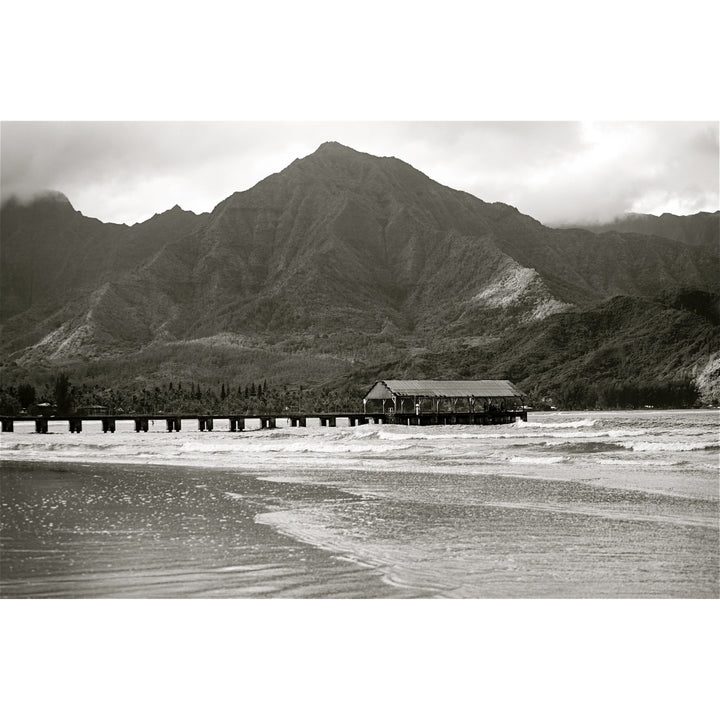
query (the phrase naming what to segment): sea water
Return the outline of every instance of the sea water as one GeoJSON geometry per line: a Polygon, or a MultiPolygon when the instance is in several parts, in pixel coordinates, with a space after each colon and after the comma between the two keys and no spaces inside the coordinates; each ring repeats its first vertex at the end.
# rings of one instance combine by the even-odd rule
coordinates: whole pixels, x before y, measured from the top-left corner
{"type": "Polygon", "coordinates": [[[103,433],[99,422],[85,421],[82,434],[69,434],[66,423],[51,421],[48,435],[36,434],[32,423],[19,423],[1,438],[2,482],[0,489],[0,594],[5,597],[404,597],[507,598],[719,597],[719,414],[715,411],[531,413],[527,422],[495,426],[413,426],[379,425],[293,428],[280,418],[277,429],[229,433],[226,422],[216,422],[214,431],[200,433],[195,422],[186,420],[180,433],[170,433],[158,422],[146,433],[134,433],[132,423],[118,422],[117,433],[103,433]]]}

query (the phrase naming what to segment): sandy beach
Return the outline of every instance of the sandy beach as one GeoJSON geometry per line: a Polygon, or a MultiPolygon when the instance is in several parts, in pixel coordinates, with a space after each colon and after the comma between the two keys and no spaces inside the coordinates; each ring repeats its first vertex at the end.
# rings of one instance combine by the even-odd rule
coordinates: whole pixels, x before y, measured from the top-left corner
{"type": "Polygon", "coordinates": [[[2,494],[3,546],[0,558],[0,596],[9,597],[99,598],[316,597],[384,597],[398,594],[380,579],[379,573],[273,531],[267,524],[255,522],[256,515],[284,499],[312,498],[317,503],[339,496],[333,489],[286,486],[267,493],[253,476],[225,470],[202,471],[186,468],[64,464],[2,463],[2,494]]]}
{"type": "Polygon", "coordinates": [[[695,598],[719,597],[719,558],[716,412],[552,413],[534,415],[529,423],[492,427],[281,427],[272,431],[202,433],[189,427],[171,435],[158,429],[139,435],[126,428],[107,435],[91,424],[79,436],[57,426],[44,436],[25,428],[2,437],[0,593],[3,597],[270,598],[695,598]]]}

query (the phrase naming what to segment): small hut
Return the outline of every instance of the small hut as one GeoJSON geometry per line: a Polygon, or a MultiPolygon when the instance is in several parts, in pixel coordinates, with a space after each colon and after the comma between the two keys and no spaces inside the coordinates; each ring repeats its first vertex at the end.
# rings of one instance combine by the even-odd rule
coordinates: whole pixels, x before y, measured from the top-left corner
{"type": "Polygon", "coordinates": [[[375,383],[363,399],[364,411],[369,412],[426,414],[499,412],[522,409],[524,398],[520,390],[507,380],[464,380],[460,381],[434,380],[380,380],[375,383]]]}

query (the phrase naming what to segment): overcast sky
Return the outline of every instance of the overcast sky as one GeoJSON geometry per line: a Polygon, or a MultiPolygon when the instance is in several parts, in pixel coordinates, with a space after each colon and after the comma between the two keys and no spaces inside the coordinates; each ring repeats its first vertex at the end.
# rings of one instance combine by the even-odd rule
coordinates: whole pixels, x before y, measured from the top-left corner
{"type": "Polygon", "coordinates": [[[367,153],[399,157],[444,185],[467,191],[484,200],[507,202],[547,224],[611,219],[626,212],[687,214],[718,209],[718,124],[713,122],[586,123],[528,122],[100,122],[2,122],[2,198],[48,189],[62,191],[83,214],[103,220],[133,224],[176,205],[197,212],[208,211],[234,191],[248,189],[266,176],[313,152],[324,141],[335,140],[367,153]]]}

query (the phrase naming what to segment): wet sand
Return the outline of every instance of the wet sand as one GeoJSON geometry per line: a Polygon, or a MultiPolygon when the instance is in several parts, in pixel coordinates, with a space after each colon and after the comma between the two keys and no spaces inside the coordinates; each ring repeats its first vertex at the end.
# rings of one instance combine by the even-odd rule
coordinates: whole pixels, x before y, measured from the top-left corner
{"type": "Polygon", "coordinates": [[[716,500],[598,486],[594,483],[514,476],[306,470],[280,474],[178,466],[9,462],[0,464],[0,596],[20,598],[359,598],[718,597],[718,506],[716,500]]]}
{"type": "Polygon", "coordinates": [[[345,494],[336,489],[312,485],[270,484],[251,475],[225,470],[155,466],[6,462],[1,463],[0,597],[9,598],[293,598],[359,598],[412,597],[418,593],[391,588],[376,570],[279,534],[267,524],[255,522],[256,515],[271,511],[287,500],[333,501],[345,494]]]}

